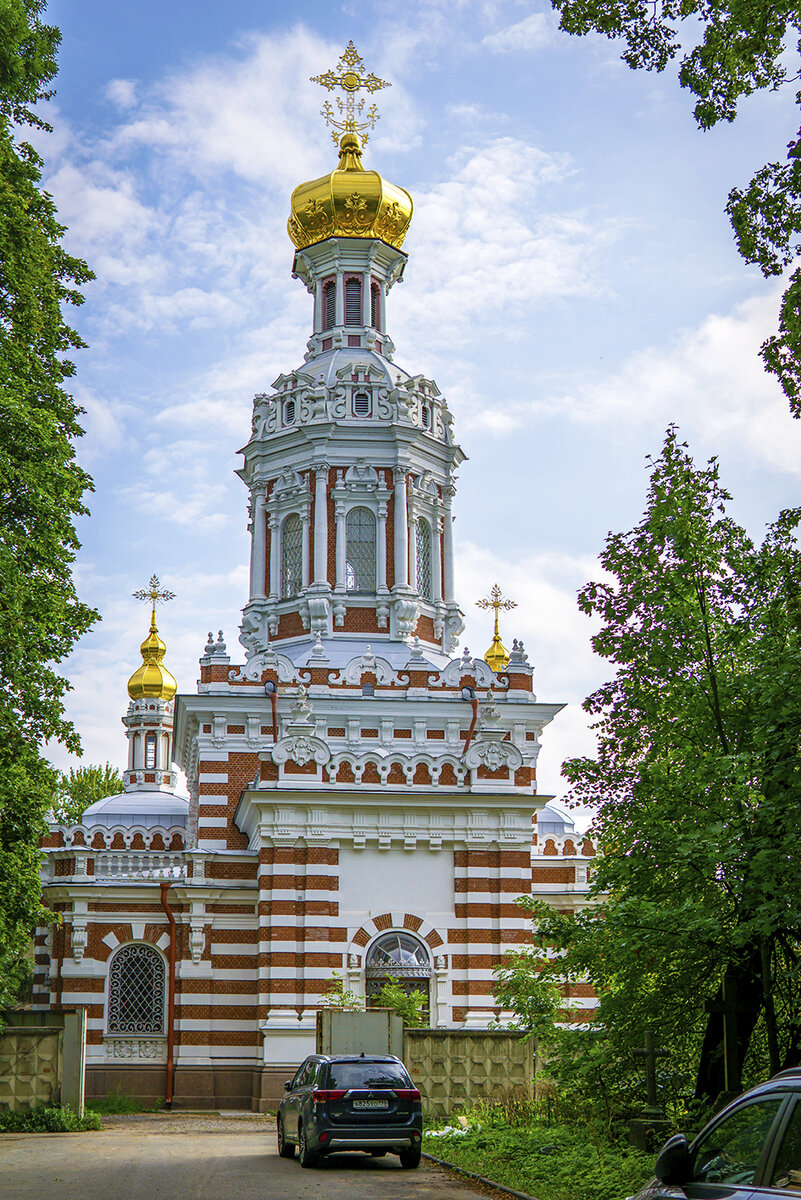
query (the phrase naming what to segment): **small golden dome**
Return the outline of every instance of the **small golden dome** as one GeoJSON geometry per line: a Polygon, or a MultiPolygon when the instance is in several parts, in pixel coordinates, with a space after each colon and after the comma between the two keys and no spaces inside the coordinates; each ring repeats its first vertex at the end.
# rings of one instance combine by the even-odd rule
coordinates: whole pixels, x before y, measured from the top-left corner
{"type": "Polygon", "coordinates": [[[134,700],[149,698],[172,700],[177,690],[177,682],[170,672],[162,665],[167,647],[158,634],[154,604],[152,612],[150,628],[148,635],[141,645],[140,650],[143,661],[141,666],[133,673],[128,682],[128,694],[134,700]]]}
{"type": "Polygon", "coordinates": [[[503,644],[496,630],[490,648],[485,652],[484,659],[492,671],[496,673],[503,670],[507,667],[509,660],[509,653],[503,644]]]}
{"type": "Polygon", "coordinates": [[[288,222],[289,236],[299,250],[333,236],[363,238],[377,238],[398,249],[402,246],[412,218],[413,202],[408,192],[382,178],[378,172],[364,170],[361,164],[361,145],[357,133],[349,131],[340,139],[339,164],[334,171],[318,179],[300,184],[293,192],[291,200],[292,213],[288,222]]]}

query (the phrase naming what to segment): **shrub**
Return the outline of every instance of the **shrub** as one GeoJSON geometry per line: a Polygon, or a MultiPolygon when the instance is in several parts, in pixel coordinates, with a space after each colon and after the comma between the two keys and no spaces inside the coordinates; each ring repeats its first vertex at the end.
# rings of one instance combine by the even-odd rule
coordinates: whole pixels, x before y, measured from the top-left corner
{"type": "Polygon", "coordinates": [[[0,1112],[0,1132],[61,1133],[96,1131],[101,1129],[100,1119],[97,1113],[87,1110],[81,1118],[68,1106],[42,1106],[24,1111],[12,1111],[0,1112]]]}

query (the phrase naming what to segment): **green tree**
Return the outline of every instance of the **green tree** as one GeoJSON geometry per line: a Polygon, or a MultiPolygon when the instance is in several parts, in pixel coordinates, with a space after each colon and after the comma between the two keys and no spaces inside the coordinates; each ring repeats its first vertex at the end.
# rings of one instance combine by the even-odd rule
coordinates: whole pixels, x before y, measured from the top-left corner
{"type": "Polygon", "coordinates": [[[414,1027],[427,1026],[429,1018],[427,996],[417,988],[408,993],[399,983],[385,982],[382,986],[378,999],[378,1007],[388,1008],[393,1010],[396,1015],[401,1017],[405,1026],[414,1027]]]}
{"type": "Polygon", "coordinates": [[[82,498],[91,481],[75,462],[74,441],[80,434],[79,409],[64,386],[74,369],[66,354],[83,343],[62,317],[62,305],[82,302],[77,287],[92,276],[84,263],[66,254],[61,245],[62,232],[51,197],[40,188],[42,160],[18,134],[27,126],[49,128],[31,107],[50,96],[47,86],[55,74],[59,31],[41,21],[45,0],[2,0],[0,50],[0,1004],[8,994],[34,925],[43,917],[39,896],[39,837],[56,787],[57,775],[42,758],[39,747],[53,738],[79,751],[77,733],[64,716],[63,699],[69,683],[54,669],[97,616],[76,595],[71,570],[78,544],[73,519],[86,511],[82,498]]]}
{"type": "MultiPolygon", "coordinates": [[[[626,43],[623,59],[632,68],[661,71],[680,54],[679,83],[695,97],[694,116],[699,127],[706,131],[720,121],[734,121],[740,100],[758,90],[776,90],[798,79],[798,47],[801,34],[801,5],[798,0],[551,0],[553,8],[561,13],[560,28],[578,36],[594,31],[626,43]],[[680,37],[686,29],[685,48],[680,37]]],[[[801,243],[801,130],[788,129],[775,140],[773,152],[780,157],[760,167],[747,185],[730,190],[727,207],[739,252],[746,262],[758,265],[765,277],[779,275],[798,259],[801,243]]],[[[778,332],[764,342],[761,352],[766,368],[778,376],[794,417],[801,417],[801,268],[795,268],[781,302],[778,332]]],[[[796,93],[796,102],[801,105],[801,92],[796,93]]]]}
{"type": "Polygon", "coordinates": [[[497,980],[492,989],[495,1000],[503,1009],[514,1012],[515,1016],[512,1026],[529,1036],[536,1036],[540,1041],[553,1037],[557,1018],[564,1004],[558,984],[554,978],[551,961],[539,951],[531,948],[518,950],[507,950],[499,964],[493,970],[497,980]]]}
{"type": "Polygon", "coordinates": [[[579,607],[603,622],[592,646],[615,666],[617,674],[584,702],[598,735],[598,756],[565,763],[573,800],[596,808],[594,831],[600,849],[591,887],[599,904],[572,918],[527,901],[543,935],[566,953],[559,966],[569,975],[591,978],[600,993],[600,1023],[633,1045],[649,1027],[695,1062],[698,1097],[714,1097],[723,1090],[723,1015],[704,1010],[704,1000],[720,1005],[724,983],[735,1010],[740,1060],[758,1071],[796,1062],[801,1048],[801,878],[797,870],[801,792],[801,561],[796,538],[801,510],[784,512],[758,547],[727,514],[728,495],[721,485],[715,460],[698,469],[672,428],[653,469],[644,520],[628,533],[610,535],[600,560],[606,579],[584,586],[579,607]]]}
{"type": "Polygon", "coordinates": [[[107,762],[104,766],[94,765],[72,769],[60,775],[56,800],[53,810],[54,817],[59,823],[70,825],[79,823],[85,810],[99,799],[119,793],[123,790],[123,780],[118,770],[111,763],[107,762]]]}

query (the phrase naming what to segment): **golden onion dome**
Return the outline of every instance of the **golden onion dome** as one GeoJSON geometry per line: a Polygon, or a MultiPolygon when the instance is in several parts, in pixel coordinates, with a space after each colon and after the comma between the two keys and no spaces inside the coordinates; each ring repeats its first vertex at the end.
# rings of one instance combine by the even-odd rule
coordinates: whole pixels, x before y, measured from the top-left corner
{"type": "Polygon", "coordinates": [[[293,192],[291,200],[292,213],[288,222],[289,235],[298,250],[333,236],[361,238],[377,238],[398,249],[402,246],[412,218],[413,200],[407,191],[383,179],[378,172],[365,170],[361,163],[362,148],[357,133],[348,130],[340,140],[339,163],[334,171],[318,179],[300,184],[293,192]]]}
{"type": "Polygon", "coordinates": [[[143,660],[141,666],[133,673],[128,682],[128,694],[134,700],[149,698],[172,700],[177,690],[177,682],[170,672],[162,665],[166,650],[166,645],[158,634],[155,609],[155,604],[152,611],[150,628],[148,635],[141,645],[140,650],[143,660]]]}

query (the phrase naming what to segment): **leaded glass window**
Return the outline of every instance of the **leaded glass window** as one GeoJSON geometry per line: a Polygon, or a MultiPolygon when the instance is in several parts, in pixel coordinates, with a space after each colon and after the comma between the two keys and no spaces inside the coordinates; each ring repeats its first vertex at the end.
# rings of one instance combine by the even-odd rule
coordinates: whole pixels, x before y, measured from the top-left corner
{"type": "Polygon", "coordinates": [[[371,323],[374,328],[378,329],[379,319],[379,312],[380,292],[377,283],[371,283],[371,323]]]}
{"type": "Polygon", "coordinates": [[[284,520],[281,529],[281,595],[283,599],[295,596],[299,593],[302,585],[302,530],[300,517],[296,514],[292,514],[284,520]]]}
{"type": "Polygon", "coordinates": [[[408,932],[394,931],[380,936],[373,944],[368,952],[366,960],[366,989],[368,1008],[380,1003],[380,994],[383,984],[390,983],[399,986],[408,994],[415,991],[423,993],[428,1007],[429,993],[429,983],[432,973],[430,956],[421,942],[408,932]]]}
{"type": "Polygon", "coordinates": [[[110,965],[107,1022],[107,1033],[128,1034],[164,1034],[165,961],[154,947],[141,943],[132,943],[124,946],[115,953],[110,965]]]}
{"type": "Polygon", "coordinates": [[[336,284],[332,281],[328,281],[323,288],[323,314],[324,318],[323,325],[324,330],[331,329],[335,325],[336,311],[336,284]]]}
{"type": "Polygon", "coordinates": [[[422,598],[430,600],[432,596],[432,560],[431,527],[427,519],[419,518],[416,525],[417,591],[422,598]]]}
{"type": "Polygon", "coordinates": [[[345,282],[345,324],[351,326],[362,325],[361,305],[362,301],[362,281],[356,277],[350,277],[345,282]]]}
{"type": "Polygon", "coordinates": [[[375,592],[376,550],[376,529],[374,515],[367,509],[359,507],[349,510],[346,523],[346,587],[349,592],[375,592]]]}

